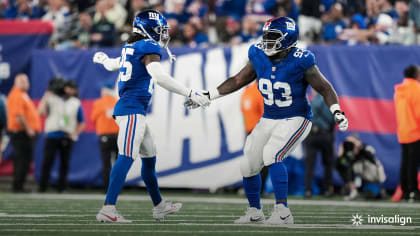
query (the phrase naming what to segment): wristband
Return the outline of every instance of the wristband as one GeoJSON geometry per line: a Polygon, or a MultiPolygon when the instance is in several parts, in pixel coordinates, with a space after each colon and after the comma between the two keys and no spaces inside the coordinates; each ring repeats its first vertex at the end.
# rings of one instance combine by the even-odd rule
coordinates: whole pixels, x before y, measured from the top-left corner
{"type": "Polygon", "coordinates": [[[210,90],[209,91],[209,99],[212,100],[217,99],[217,98],[221,97],[221,96],[217,88],[215,88],[210,90]]]}
{"type": "Polygon", "coordinates": [[[340,105],[338,104],[334,104],[330,106],[330,110],[332,114],[335,114],[337,112],[341,112],[340,105]]]}

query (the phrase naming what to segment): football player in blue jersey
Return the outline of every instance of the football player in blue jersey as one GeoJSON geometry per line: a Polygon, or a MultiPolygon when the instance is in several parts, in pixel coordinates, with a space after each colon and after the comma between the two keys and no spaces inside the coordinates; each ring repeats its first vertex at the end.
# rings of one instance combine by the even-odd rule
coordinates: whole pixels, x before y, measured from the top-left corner
{"type": "Polygon", "coordinates": [[[179,211],[182,205],[178,203],[173,204],[162,199],[159,189],[155,170],[156,152],[150,129],[147,123],[146,114],[153,91],[154,85],[153,81],[167,90],[187,97],[204,108],[210,104],[209,98],[201,93],[185,87],[167,74],[160,63],[161,55],[161,48],[165,48],[171,58],[173,57],[167,46],[169,39],[168,32],[169,28],[166,20],[161,13],[153,10],[148,10],[137,14],[133,23],[133,32],[123,47],[120,58],[109,58],[104,52],[99,52],[94,55],[93,61],[104,65],[106,69],[111,71],[119,70],[118,87],[120,98],[115,106],[113,114],[119,127],[118,141],[118,158],[111,171],[109,185],[104,205],[95,218],[102,222],[117,222],[128,223],[132,221],[126,219],[117,212],[115,205],[118,197],[134,159],[140,157],[142,161],[141,174],[154,205],[152,212],[153,218],[157,220],[163,219],[165,215],[179,211]]]}
{"type": "MultiPolygon", "coordinates": [[[[241,161],[240,168],[243,178],[243,184],[249,204],[246,214],[234,222],[239,224],[256,223],[277,224],[293,224],[293,217],[287,203],[288,176],[286,167],[283,161],[306,137],[310,131],[312,114],[310,105],[307,99],[306,93],[308,84],[321,94],[329,107],[341,131],[345,131],[348,127],[348,120],[340,108],[337,93],[319,70],[315,63],[315,57],[310,51],[301,49],[296,47],[299,34],[297,24],[291,19],[284,16],[267,21],[263,29],[262,42],[251,46],[248,53],[249,61],[245,67],[237,74],[229,78],[216,88],[204,92],[211,100],[234,92],[257,79],[258,83],[258,88],[264,98],[264,114],[252,132],[247,138],[244,150],[244,157],[241,161]],[[270,218],[266,220],[260,204],[260,194],[261,182],[260,171],[264,165],[269,167],[275,195],[276,202],[272,211],[270,218]]],[[[185,105],[191,108],[199,106],[189,99],[185,105]]]]}

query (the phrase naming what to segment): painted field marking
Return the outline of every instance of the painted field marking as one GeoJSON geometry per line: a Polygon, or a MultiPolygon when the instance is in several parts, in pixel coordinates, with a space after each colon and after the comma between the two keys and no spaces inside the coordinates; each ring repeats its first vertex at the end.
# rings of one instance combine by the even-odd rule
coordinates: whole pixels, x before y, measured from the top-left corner
{"type": "MultiPolygon", "coordinates": [[[[288,202],[291,206],[295,205],[306,206],[304,205],[319,206],[329,206],[327,207],[336,206],[359,207],[366,207],[373,208],[371,207],[392,208],[420,208],[420,203],[405,203],[383,202],[374,202],[352,201],[323,200],[288,200],[288,202]]],[[[100,194],[42,194],[32,193],[34,194],[21,195],[17,196],[11,194],[3,196],[2,200],[6,200],[9,195],[13,200],[22,199],[28,199],[71,200],[104,200],[105,196],[100,194]]],[[[213,203],[236,204],[247,204],[247,200],[245,198],[241,199],[213,197],[177,197],[173,196],[168,199],[175,201],[198,203],[213,203]]],[[[141,196],[127,196],[123,195],[119,197],[119,201],[150,201],[150,197],[145,195],[141,196]]],[[[274,204],[273,199],[263,199],[262,204],[274,204]]]]}
{"type": "MultiPolygon", "coordinates": [[[[235,233],[246,233],[265,234],[269,234],[288,233],[286,232],[295,233],[307,233],[307,231],[301,231],[291,230],[285,229],[281,231],[275,230],[277,231],[252,231],[246,230],[248,231],[241,230],[235,231],[237,230],[210,230],[206,231],[202,230],[196,231],[180,231],[158,230],[98,230],[100,229],[92,230],[71,230],[49,229],[18,229],[14,230],[10,229],[5,229],[7,230],[0,229],[0,232],[78,232],[82,233],[84,232],[88,232],[92,233],[97,232],[102,233],[100,232],[106,233],[110,232],[115,233],[170,233],[196,234],[198,233],[203,234],[212,234],[235,233]]],[[[356,233],[353,231],[337,231],[319,232],[313,231],[309,234],[313,235],[318,234],[318,235],[335,234],[333,235],[342,234],[348,234],[353,235],[356,233]]],[[[390,235],[394,235],[398,232],[398,235],[412,235],[412,232],[404,232],[398,231],[388,232],[384,231],[379,234],[390,235]]]]}
{"type": "Polygon", "coordinates": [[[10,223],[0,223],[1,226],[111,226],[109,225],[116,226],[175,226],[208,226],[227,227],[225,226],[234,227],[260,227],[267,228],[265,227],[274,228],[300,228],[321,229],[325,228],[354,229],[375,229],[386,230],[384,229],[393,230],[411,230],[420,229],[420,226],[404,226],[382,225],[369,225],[353,226],[349,224],[304,224],[282,225],[262,225],[254,224],[256,225],[249,224],[245,225],[235,224],[224,224],[218,223],[214,224],[196,223],[187,223],[165,224],[153,223],[155,224],[145,223],[119,223],[121,224],[103,223],[82,224],[78,223],[42,223],[38,224],[30,223],[18,223],[14,224],[10,223]]]}

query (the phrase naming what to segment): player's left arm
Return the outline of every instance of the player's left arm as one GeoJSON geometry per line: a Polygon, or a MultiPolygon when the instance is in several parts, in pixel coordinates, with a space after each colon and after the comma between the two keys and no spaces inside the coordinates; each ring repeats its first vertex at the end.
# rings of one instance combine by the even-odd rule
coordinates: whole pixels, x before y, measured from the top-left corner
{"type": "Polygon", "coordinates": [[[348,122],[347,118],[340,108],[337,94],[331,84],[320,71],[316,65],[313,65],[306,70],[304,74],[304,78],[308,83],[313,88],[320,94],[323,96],[325,102],[334,116],[335,121],[338,125],[340,130],[343,131],[347,130],[348,126],[348,122]]]}
{"type": "Polygon", "coordinates": [[[144,55],[141,60],[146,67],[147,72],[155,79],[158,85],[172,92],[182,95],[191,99],[196,103],[203,107],[210,105],[210,100],[200,92],[186,87],[171,77],[163,68],[160,62],[160,55],[153,53],[144,55]]]}

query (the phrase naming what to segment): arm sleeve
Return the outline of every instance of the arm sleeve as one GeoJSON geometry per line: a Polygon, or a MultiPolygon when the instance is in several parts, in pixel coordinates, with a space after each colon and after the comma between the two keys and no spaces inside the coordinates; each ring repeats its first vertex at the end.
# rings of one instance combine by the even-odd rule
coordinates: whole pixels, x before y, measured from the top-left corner
{"type": "Polygon", "coordinates": [[[106,60],[105,60],[103,64],[106,70],[111,71],[117,71],[119,68],[120,57],[116,57],[118,58],[109,58],[106,60]]]}
{"type": "Polygon", "coordinates": [[[165,72],[163,68],[159,62],[151,62],[146,66],[147,72],[151,75],[153,79],[155,79],[158,85],[168,90],[169,91],[188,97],[190,94],[191,90],[187,88],[183,85],[174,79],[169,75],[165,72]]]}
{"type": "Polygon", "coordinates": [[[78,123],[84,123],[84,116],[81,104],[78,109],[77,115],[77,119],[78,123]]]}

